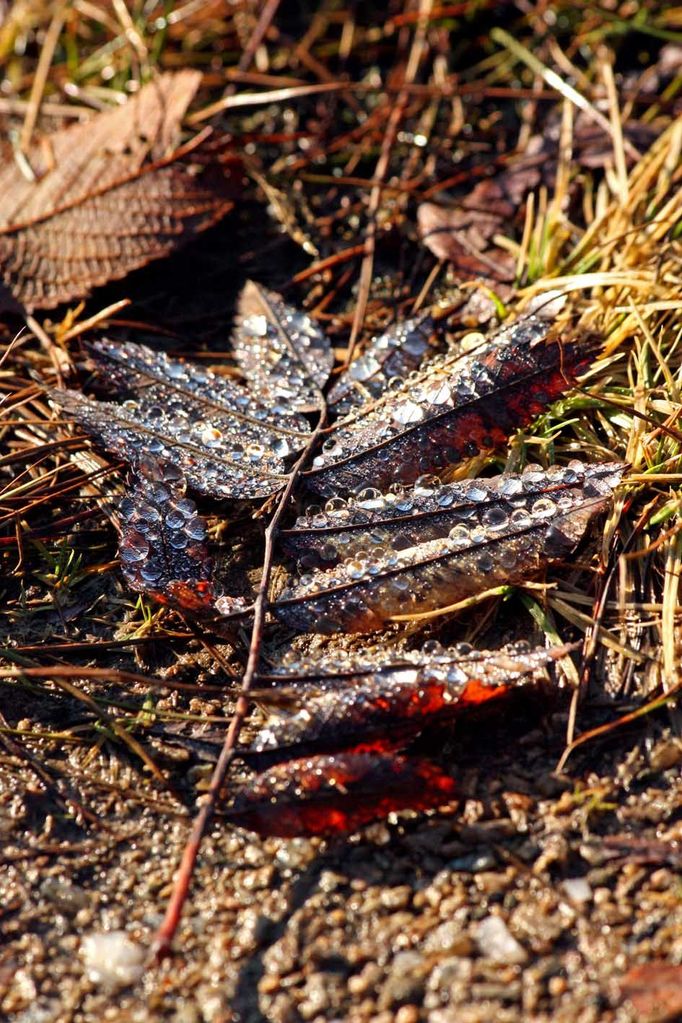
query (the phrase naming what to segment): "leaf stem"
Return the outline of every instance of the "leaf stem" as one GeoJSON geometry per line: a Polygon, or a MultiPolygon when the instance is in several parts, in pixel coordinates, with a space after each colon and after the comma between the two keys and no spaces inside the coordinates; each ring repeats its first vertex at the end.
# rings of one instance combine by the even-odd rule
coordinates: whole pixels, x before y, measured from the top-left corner
{"type": "Polygon", "coordinates": [[[184,849],[164,918],[154,938],[151,949],[151,960],[157,962],[169,955],[189,890],[201,843],[214,812],[220,792],[224,784],[228,768],[234,756],[240,732],[249,709],[249,694],[258,666],[268,603],[268,592],[274,552],[274,543],[280,522],[301,471],[326,423],[326,409],[322,406],[319,421],[304,450],[292,469],[275,511],[265,532],[265,545],[262,575],[254,605],[254,618],[247,662],[242,681],[242,686],[229,727],[204,800],[193,824],[192,830],[184,849]]]}

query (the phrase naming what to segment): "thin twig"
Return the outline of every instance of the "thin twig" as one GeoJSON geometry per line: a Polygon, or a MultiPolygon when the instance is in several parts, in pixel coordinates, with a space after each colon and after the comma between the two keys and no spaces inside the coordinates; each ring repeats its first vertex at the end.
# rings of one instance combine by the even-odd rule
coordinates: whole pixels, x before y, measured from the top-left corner
{"type": "MultiPolygon", "coordinates": [[[[408,102],[408,92],[401,91],[390,113],[379,156],[373,177],[376,182],[370,194],[367,213],[367,227],[364,243],[364,255],[359,277],[357,301],[349,339],[345,365],[350,365],[354,352],[364,321],[367,308],[374,265],[377,231],[377,216],[382,196],[382,186],[389,167],[393,145],[408,102]]],[[[403,78],[403,84],[408,85],[413,82],[419,67],[426,44],[425,35],[426,19],[432,5],[432,0],[421,0],[419,9],[420,17],[403,78]]]]}
{"type": "Polygon", "coordinates": [[[326,422],[326,410],[322,409],[319,421],[300,457],[293,467],[276,509],[265,532],[265,545],[262,575],[254,605],[254,618],[247,662],[233,716],[211,779],[209,789],[193,824],[192,830],[184,850],[164,919],[155,936],[151,950],[151,959],[158,962],[169,954],[189,890],[202,839],[213,815],[219,795],[224,784],[228,768],[234,756],[240,732],[249,709],[249,695],[258,667],[268,601],[268,594],[274,551],[274,544],[279,524],[303,467],[313,449],[326,422]]]}

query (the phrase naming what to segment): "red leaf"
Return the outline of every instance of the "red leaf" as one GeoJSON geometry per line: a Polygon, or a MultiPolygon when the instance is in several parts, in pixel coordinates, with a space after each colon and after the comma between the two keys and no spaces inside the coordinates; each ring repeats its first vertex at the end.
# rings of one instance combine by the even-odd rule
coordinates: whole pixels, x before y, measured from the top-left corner
{"type": "Polygon", "coordinates": [[[392,812],[408,809],[423,810],[440,806],[454,798],[455,781],[429,761],[367,754],[344,754],[337,756],[321,756],[286,762],[256,776],[237,796],[227,815],[232,822],[263,835],[290,837],[301,835],[333,835],[354,831],[366,824],[385,817],[392,812]]]}
{"type": "Polygon", "coordinates": [[[283,673],[274,676],[280,686],[294,683],[293,695],[302,703],[297,713],[274,716],[257,735],[244,757],[249,763],[261,767],[286,759],[299,758],[317,753],[387,751],[403,748],[425,728],[449,722],[466,710],[503,696],[513,687],[539,679],[545,666],[555,658],[555,652],[544,649],[531,650],[520,645],[496,651],[472,651],[467,647],[447,650],[434,643],[422,650],[393,656],[385,650],[372,668],[369,655],[358,656],[352,673],[332,670],[320,673],[313,662],[304,662],[300,667],[301,675],[283,673]]]}
{"type": "Polygon", "coordinates": [[[471,355],[431,359],[417,377],[406,382],[404,386],[338,424],[329,434],[322,451],[304,477],[309,489],[326,496],[349,493],[366,486],[386,488],[393,483],[414,481],[425,472],[440,472],[461,460],[504,445],[511,432],[530,423],[573,384],[577,375],[588,365],[593,351],[591,344],[563,343],[542,320],[530,315],[492,334],[485,345],[471,355]]]}

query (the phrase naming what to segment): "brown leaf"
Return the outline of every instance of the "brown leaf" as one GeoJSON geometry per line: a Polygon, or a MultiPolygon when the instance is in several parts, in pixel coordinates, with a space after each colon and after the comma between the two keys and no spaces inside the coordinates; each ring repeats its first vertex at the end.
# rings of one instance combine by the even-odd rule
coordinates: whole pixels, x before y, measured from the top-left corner
{"type": "Polygon", "coordinates": [[[511,254],[493,244],[494,235],[508,233],[522,206],[525,195],[540,183],[541,172],[537,165],[545,160],[544,154],[531,153],[516,160],[501,172],[478,183],[467,196],[450,208],[433,203],[423,203],[418,210],[419,232],[423,242],[437,258],[448,260],[462,276],[482,276],[500,282],[511,282],[514,278],[515,261],[511,254]]]}
{"type": "Polygon", "coordinates": [[[234,185],[229,183],[229,170],[218,164],[209,146],[176,148],[182,117],[199,84],[200,75],[192,70],[163,75],[144,87],[123,106],[56,133],[35,146],[27,157],[37,180],[28,180],[14,160],[0,166],[0,195],[4,196],[0,216],[0,274],[7,290],[27,309],[52,307],[88,293],[94,288],[166,255],[223,217],[231,208],[234,185]]]}

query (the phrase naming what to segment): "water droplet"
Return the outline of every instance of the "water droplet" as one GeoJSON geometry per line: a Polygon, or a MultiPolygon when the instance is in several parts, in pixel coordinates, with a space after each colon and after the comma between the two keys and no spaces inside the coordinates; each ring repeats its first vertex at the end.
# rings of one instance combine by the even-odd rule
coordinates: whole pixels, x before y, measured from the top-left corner
{"type": "Polygon", "coordinates": [[[176,530],[181,529],[185,523],[185,517],[175,509],[171,509],[166,515],[166,519],[165,519],[167,527],[172,530],[176,530]]]}
{"type": "Polygon", "coordinates": [[[203,540],[206,536],[206,526],[202,519],[198,518],[188,521],[186,528],[187,535],[192,539],[197,540],[203,540]]]}
{"type": "Polygon", "coordinates": [[[149,555],[150,547],[148,542],[140,533],[136,532],[129,535],[121,546],[120,553],[121,562],[132,564],[142,561],[149,555]]]}
{"type": "Polygon", "coordinates": [[[206,427],[201,433],[200,437],[202,444],[208,447],[214,447],[218,445],[222,442],[223,436],[222,432],[218,429],[214,427],[206,427]]]}
{"type": "Polygon", "coordinates": [[[520,478],[511,476],[503,480],[499,487],[500,492],[504,497],[509,497],[517,495],[523,492],[523,485],[520,478]]]}
{"type": "Polygon", "coordinates": [[[182,498],[175,503],[175,509],[186,518],[190,518],[194,516],[196,512],[196,505],[194,501],[189,498],[182,498]]]}
{"type": "Polygon", "coordinates": [[[366,510],[378,510],[382,509],[384,505],[383,496],[380,491],[374,488],[365,488],[359,493],[356,501],[357,507],[366,510]]]}
{"type": "Polygon", "coordinates": [[[494,506],[486,510],[482,518],[483,524],[492,530],[496,530],[504,528],[507,524],[508,520],[508,515],[500,506],[494,506]]]}
{"type": "Polygon", "coordinates": [[[330,457],[337,457],[342,454],[342,450],[336,438],[330,437],[323,443],[322,448],[323,452],[330,457]]]}
{"type": "Polygon", "coordinates": [[[519,508],[513,510],[510,516],[510,524],[516,529],[525,529],[532,525],[532,519],[525,508],[519,508]]]}
{"type": "Polygon", "coordinates": [[[419,422],[423,419],[425,414],[423,408],[414,401],[407,400],[391,410],[392,419],[402,425],[407,425],[419,422]]]}
{"type": "Polygon", "coordinates": [[[477,567],[479,571],[488,574],[494,567],[495,562],[490,552],[486,551],[479,555],[477,562],[477,567]]]}
{"type": "Polygon", "coordinates": [[[452,402],[452,392],[451,388],[447,382],[443,381],[435,384],[425,391],[424,397],[427,402],[434,405],[440,405],[452,402]]]}
{"type": "Polygon", "coordinates": [[[470,541],[470,532],[463,524],[457,524],[449,531],[449,538],[456,547],[464,547],[469,545],[470,541]]]}
{"type": "Polygon", "coordinates": [[[423,474],[416,479],[414,486],[414,493],[415,497],[426,497],[430,496],[441,487],[441,482],[438,477],[432,474],[423,474]]]}
{"type": "Polygon", "coordinates": [[[137,504],[136,511],[140,518],[151,523],[160,521],[161,515],[159,511],[155,506],[143,501],[142,501],[137,504]]]}
{"type": "Polygon", "coordinates": [[[347,512],[347,502],[343,497],[334,496],[327,501],[325,505],[325,511],[331,515],[339,515],[339,513],[347,512]]]}
{"type": "Polygon", "coordinates": [[[534,517],[545,518],[551,517],[556,513],[557,507],[554,501],[544,497],[535,501],[531,509],[531,512],[534,517]]]}

